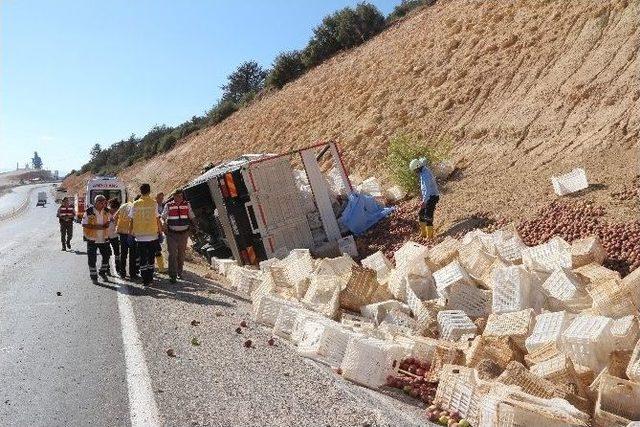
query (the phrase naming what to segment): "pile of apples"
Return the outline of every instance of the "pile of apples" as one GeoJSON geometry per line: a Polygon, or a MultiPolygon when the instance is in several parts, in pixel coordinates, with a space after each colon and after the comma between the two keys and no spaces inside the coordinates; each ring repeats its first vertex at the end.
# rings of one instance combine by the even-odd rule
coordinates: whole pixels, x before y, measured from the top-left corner
{"type": "Polygon", "coordinates": [[[432,405],[427,408],[427,416],[429,420],[433,422],[444,426],[451,427],[470,427],[469,421],[463,418],[461,418],[460,414],[455,411],[449,411],[443,408],[438,405],[432,405]]]}
{"type": "Polygon", "coordinates": [[[428,404],[432,404],[438,383],[431,382],[424,376],[429,372],[430,366],[429,362],[424,362],[412,357],[403,359],[400,363],[397,375],[389,375],[387,378],[387,386],[402,390],[411,397],[419,399],[428,404]]]}

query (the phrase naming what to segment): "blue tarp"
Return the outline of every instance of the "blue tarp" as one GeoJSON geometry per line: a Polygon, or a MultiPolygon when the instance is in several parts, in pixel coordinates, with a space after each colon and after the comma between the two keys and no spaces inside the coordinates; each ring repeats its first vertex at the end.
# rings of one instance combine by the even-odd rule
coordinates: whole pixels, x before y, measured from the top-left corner
{"type": "Polygon", "coordinates": [[[340,218],[340,222],[350,230],[356,236],[360,235],[394,211],[394,207],[384,207],[376,202],[373,197],[365,194],[356,193],[352,193],[349,197],[347,205],[340,218]]]}

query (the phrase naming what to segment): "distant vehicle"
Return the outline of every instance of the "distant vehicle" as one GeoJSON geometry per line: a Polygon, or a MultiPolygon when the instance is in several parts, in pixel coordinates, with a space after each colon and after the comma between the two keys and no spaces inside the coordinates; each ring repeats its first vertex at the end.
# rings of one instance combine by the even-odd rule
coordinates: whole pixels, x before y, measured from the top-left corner
{"type": "Polygon", "coordinates": [[[114,199],[118,199],[120,203],[124,203],[128,201],[128,197],[125,184],[116,177],[98,176],[89,180],[87,184],[86,197],[88,197],[87,204],[91,206],[97,195],[101,195],[105,196],[107,200],[114,199]]]}
{"type": "Polygon", "coordinates": [[[83,194],[77,193],[74,199],[74,209],[76,213],[76,221],[80,222],[82,219],[86,208],[85,201],[85,195],[83,194]]]}
{"type": "Polygon", "coordinates": [[[47,196],[46,192],[38,192],[38,198],[36,206],[40,206],[45,207],[45,206],[47,202],[47,196]]]}

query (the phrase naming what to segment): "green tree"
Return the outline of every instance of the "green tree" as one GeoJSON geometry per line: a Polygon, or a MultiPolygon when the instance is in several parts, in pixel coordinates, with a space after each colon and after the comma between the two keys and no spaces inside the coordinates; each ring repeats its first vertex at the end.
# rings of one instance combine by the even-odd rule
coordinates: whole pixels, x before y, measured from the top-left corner
{"type": "Polygon", "coordinates": [[[34,155],[31,161],[33,168],[38,170],[42,169],[43,165],[43,161],[42,160],[38,154],[37,151],[34,151],[34,155]]]}
{"type": "Polygon", "coordinates": [[[90,153],[90,157],[92,162],[95,161],[102,151],[101,147],[99,143],[97,143],[91,148],[90,153]]]}
{"type": "Polygon", "coordinates": [[[281,53],[274,59],[272,67],[266,78],[266,86],[269,87],[281,88],[286,84],[296,79],[305,72],[305,68],[300,51],[295,50],[294,51],[284,52],[281,53]]]}
{"type": "Polygon", "coordinates": [[[264,87],[264,83],[267,72],[254,60],[244,62],[238,66],[236,70],[227,77],[227,84],[222,86],[223,92],[222,100],[226,101],[231,101],[237,103],[242,99],[250,94],[256,94],[264,87]]]}

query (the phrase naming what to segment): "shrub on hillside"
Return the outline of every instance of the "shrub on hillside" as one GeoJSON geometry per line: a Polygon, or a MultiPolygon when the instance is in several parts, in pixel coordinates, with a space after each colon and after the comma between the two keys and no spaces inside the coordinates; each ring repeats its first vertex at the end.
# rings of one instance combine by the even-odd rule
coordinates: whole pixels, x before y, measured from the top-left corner
{"type": "Polygon", "coordinates": [[[286,84],[296,79],[305,72],[305,67],[302,58],[301,52],[294,50],[295,51],[283,52],[281,53],[274,59],[272,67],[266,78],[266,86],[270,88],[273,87],[280,89],[286,84]]]}
{"type": "Polygon", "coordinates": [[[209,120],[209,123],[214,124],[220,123],[223,120],[235,112],[238,108],[235,102],[228,100],[221,100],[207,112],[207,116],[209,120]]]}
{"type": "Polygon", "coordinates": [[[387,22],[389,23],[403,17],[413,10],[421,6],[430,5],[435,4],[435,0],[402,0],[400,4],[396,6],[387,18],[387,22]]]}
{"type": "Polygon", "coordinates": [[[386,166],[390,176],[393,181],[407,192],[415,194],[419,191],[419,183],[417,175],[409,169],[409,164],[412,159],[423,157],[427,159],[430,165],[436,164],[448,158],[451,150],[451,141],[445,138],[427,141],[420,135],[412,134],[399,134],[392,138],[389,143],[386,161],[386,166]]]}
{"type": "Polygon", "coordinates": [[[354,47],[364,42],[384,29],[385,21],[383,16],[375,6],[362,2],[354,9],[347,7],[325,17],[320,25],[314,28],[312,37],[302,53],[302,62],[307,69],[317,65],[342,50],[354,47]]]}

